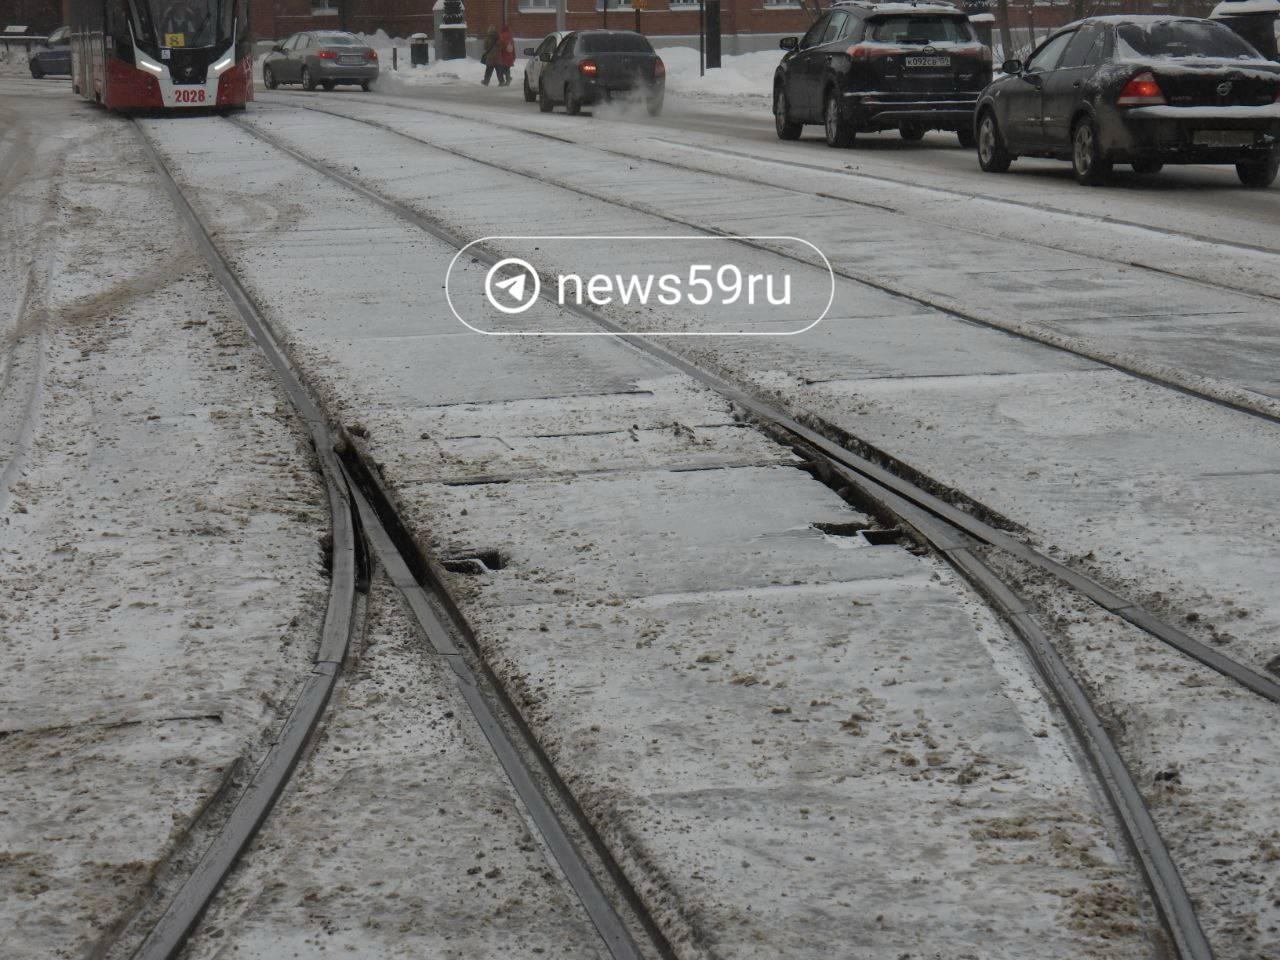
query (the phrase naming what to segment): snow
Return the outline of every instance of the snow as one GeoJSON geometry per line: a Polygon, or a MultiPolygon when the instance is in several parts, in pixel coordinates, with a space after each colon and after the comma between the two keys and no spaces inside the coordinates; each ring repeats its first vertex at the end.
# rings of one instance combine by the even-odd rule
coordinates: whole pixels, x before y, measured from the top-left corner
{"type": "Polygon", "coordinates": [[[1211,19],[1252,14],[1280,14],[1280,0],[1225,0],[1217,5],[1210,14],[1211,19]]]}
{"type": "MultiPolygon", "coordinates": [[[[834,928],[870,959],[931,950],[940,921],[959,950],[991,956],[1143,956],[1141,897],[1020,654],[979,602],[933,560],[850,536],[843,546],[813,524],[866,523],[866,518],[794,466],[793,455],[737,422],[725,403],[615,341],[519,341],[469,336],[441,311],[425,310],[454,251],[249,140],[217,144],[194,164],[195,124],[165,129],[164,149],[200,196],[216,197],[229,187],[297,197],[303,212],[285,245],[273,225],[235,223],[211,208],[229,254],[341,421],[356,424],[422,541],[436,556],[461,557],[496,548],[508,562],[488,576],[453,575],[450,582],[505,685],[681,956],[826,957],[834,928]],[[324,263],[328,280],[318,284],[311,266],[324,263]],[[1089,907],[1114,902],[1105,919],[1089,907]],[[376,293],[379,310],[360,309],[376,293]]],[[[307,151],[334,156],[380,186],[445,197],[451,226],[466,231],[516,208],[544,223],[552,206],[451,158],[408,147],[386,134],[283,108],[265,97],[249,119],[307,151]]]]}
{"type": "Polygon", "coordinates": [[[323,733],[297,772],[241,868],[235,872],[188,954],[194,960],[231,955],[266,960],[313,953],[316,943],[360,957],[574,958],[605,960],[607,954],[573,892],[544,860],[539,840],[525,823],[523,810],[457,690],[454,675],[441,658],[427,654],[397,594],[384,580],[375,582],[366,634],[350,671],[340,680],[323,733]]]}
{"type": "Polygon", "coordinates": [[[1280,120],[1280,103],[1263,106],[1227,105],[1219,106],[1172,106],[1168,105],[1131,108],[1127,113],[1140,119],[1219,119],[1232,121],[1250,119],[1280,120]]]}
{"type": "Polygon", "coordinates": [[[11,432],[0,433],[5,488],[0,495],[0,765],[0,917],[6,957],[39,959],[97,954],[147,890],[154,871],[240,760],[288,705],[293,684],[309,670],[327,589],[319,565],[318,540],[329,527],[304,440],[266,365],[178,229],[155,230],[167,203],[128,127],[59,91],[37,85],[32,92],[15,86],[0,95],[9,152],[0,168],[0,240],[4,244],[2,347],[21,364],[0,380],[0,411],[22,410],[34,398],[29,450],[16,456],[11,432]],[[12,315],[13,271],[29,255],[35,278],[29,307],[12,315]]]}
{"type": "MultiPolygon", "coordinates": [[[[1147,957],[1150,921],[1130,866],[1017,646],[947,567],[897,546],[830,532],[869,522],[717,398],[624,345],[604,340],[507,340],[470,336],[440,308],[440,281],[454,251],[211,116],[146,121],[336,420],[358,428],[424,546],[439,557],[499,550],[506,567],[450,581],[494,669],[681,957],[830,957],[833,938],[869,960],[938,953],[992,957],[1147,957]]],[[[1217,190],[1214,171],[1154,188],[1076,191],[1060,166],[1020,163],[1011,177],[977,177],[971,152],[867,137],[856,152],[773,142],[765,100],[777,53],[764,52],[698,79],[695,56],[669,60],[673,98],[708,103],[720,125],[704,131],[696,103],[671,124],[612,113],[573,118],[514,108],[518,92],[445,90],[479,81],[467,60],[389,78],[454,119],[358,94],[308,97],[435,142],[452,153],[296,107],[297,95],[263,95],[245,119],[473,238],[531,222],[558,234],[598,222],[619,234],[685,233],[658,214],[739,235],[796,223],[842,270],[833,317],[799,339],[691,343],[689,356],[882,450],[1028,529],[1030,538],[1259,669],[1277,652],[1274,532],[1280,453],[1272,426],[1043,345],[1061,343],[1270,410],[1280,392],[1270,304],[1196,280],[1278,295],[1274,193],[1217,190]],[[1188,230],[1271,248],[1222,248],[1188,230]],[[949,308],[977,316],[996,330],[955,320],[949,308]],[[560,178],[586,196],[518,174],[560,178]]],[[[51,324],[47,344],[27,333],[4,356],[0,443],[21,451],[26,420],[10,396],[36,396],[41,414],[18,480],[0,492],[0,664],[11,678],[2,707],[25,726],[0,741],[5,778],[1,918],[20,956],[85,955],[123,912],[225,769],[277,714],[310,647],[323,598],[313,542],[326,525],[300,436],[216,288],[133,210],[165,208],[120,123],[49,100],[16,125],[10,96],[0,103],[0,241],[18,251],[41,220],[46,186],[63,191],[34,276],[51,324]]],[[[378,583],[367,641],[334,703],[333,721],[193,945],[193,956],[274,956],[326,946],[360,955],[594,956],[599,950],[436,664],[416,648],[395,599],[378,583]]],[[[1099,699],[1178,859],[1222,960],[1249,960],[1277,952],[1276,744],[1264,705],[1111,618],[1012,568],[1042,600],[1076,670],[1099,699]]],[[[13,326],[28,263],[5,257],[0,322],[13,326]]]]}
{"type": "MultiPolygon", "coordinates": [[[[688,347],[693,357],[896,456],[1032,530],[1034,536],[1258,668],[1275,654],[1274,552],[1267,526],[1280,451],[1268,426],[1078,358],[950,319],[937,311],[864,286],[841,282],[835,316],[804,337],[763,346],[730,341],[688,347]]],[[[580,190],[634,202],[633,210],[487,168],[482,176],[457,158],[360,126],[264,110],[256,120],[313,154],[360,167],[360,176],[472,236],[500,233],[512,209],[556,234],[579,222],[607,222],[620,233],[651,234],[669,228],[646,209],[732,233],[750,233],[759,222],[784,215],[832,257],[842,271],[1044,336],[1179,377],[1246,389],[1260,405],[1276,390],[1269,324],[1252,298],[1119,266],[1084,250],[1099,241],[1132,252],[1131,227],[1075,222],[1081,254],[1036,248],[1033,260],[1009,262],[1009,239],[1060,238],[1036,218],[1061,214],[984,208],[988,230],[956,233],[972,200],[952,194],[911,201],[910,216],[754,185],[649,163],[644,157],[674,155],[673,139],[724,143],[724,138],[625,121],[533,117],[540,129],[588,142],[552,145],[494,125],[369,106],[361,112],[455,152],[565,181],[580,190]],[[627,177],[616,175],[621,158],[599,152],[600,138],[626,153],[627,177]],[[936,218],[950,206],[959,211],[947,229],[936,218]]],[[[422,485],[404,496],[445,551],[486,545],[525,523],[537,523],[544,548],[527,562],[540,573],[503,594],[529,606],[555,603],[555,590],[601,589],[606,581],[631,592],[641,575],[625,554],[644,547],[631,532],[598,537],[572,527],[554,495],[535,481],[435,489],[419,455],[400,452],[415,423],[407,420],[405,441],[391,435],[379,460],[407,463],[397,485],[422,485]],[[560,540],[589,547],[590,565],[560,568],[549,565],[560,540]],[[487,540],[471,540],[487,514],[501,508],[487,540]],[[608,546],[625,542],[621,557],[608,546]]],[[[1193,896],[1207,898],[1206,921],[1242,957],[1238,930],[1275,923],[1274,913],[1242,884],[1223,889],[1216,864],[1186,864],[1193,896]]],[[[1119,724],[1153,738],[1164,692],[1149,686],[1115,705],[1119,724]]],[[[317,364],[356,396],[382,348],[369,342],[345,372],[317,354],[317,364]]],[[[868,201],[903,203],[912,191],[890,182],[857,179],[868,201]]],[[[1189,838],[1197,828],[1198,808],[1184,804],[1161,813],[1172,833],[1189,838]]],[[[1162,756],[1199,765],[1213,760],[1162,737],[1162,756]]],[[[749,156],[722,158],[723,170],[767,176],[749,156]]],[[[1271,792],[1264,786],[1244,786],[1236,802],[1267,806],[1271,792]]],[[[1225,269],[1248,252],[1196,247],[1225,269]]],[[[577,693],[547,704],[545,723],[556,725],[577,693]]],[[[397,379],[396,402],[410,404],[425,388],[397,379]]],[[[629,504],[642,496],[619,477],[613,501],[629,504]]],[[[802,147],[750,145],[783,158],[803,157],[802,147]]],[[[1165,247],[1192,258],[1186,237],[1164,236],[1165,247]]],[[[771,177],[794,184],[797,170],[782,159],[771,177]]],[[[501,450],[509,430],[483,442],[482,450],[501,450]]],[[[485,363],[504,370],[496,347],[485,351],[485,363]]],[[[1246,852],[1229,867],[1244,871],[1255,855],[1246,852]]],[[[452,381],[447,395],[455,404],[465,387],[452,381]]],[[[749,504],[749,490],[733,488],[732,499],[749,504]]],[[[878,171],[894,163],[865,153],[878,171]]],[[[615,697],[590,716],[619,709],[615,697]]],[[[474,432],[461,426],[445,433],[458,439],[474,432]]],[[[389,394],[377,387],[372,402],[385,404],[389,394]]],[[[1229,842],[1222,826],[1209,828],[1221,842],[1229,842]]],[[[694,514],[710,523],[710,503],[694,514]]],[[[714,542],[700,526],[695,542],[714,542]]],[[[661,500],[677,510],[675,490],[661,500]]],[[[772,515],[754,506],[744,516],[772,515]]]]}
{"type": "Polygon", "coordinates": [[[782,51],[767,50],[732,56],[722,56],[722,67],[705,71],[705,76],[699,76],[699,62],[697,50],[689,47],[670,47],[658,51],[667,68],[667,92],[678,97],[690,99],[770,99],[772,90],[774,73],[781,59],[782,51]]]}
{"type": "MultiPolygon", "coordinates": [[[[722,57],[722,67],[705,71],[705,76],[699,76],[699,57],[696,49],[682,45],[662,48],[657,50],[667,69],[666,89],[669,95],[691,99],[733,100],[768,99],[771,95],[773,75],[782,55],[782,51],[768,50],[722,57]]],[[[408,94],[419,88],[481,83],[485,65],[473,58],[443,61],[434,58],[425,66],[413,67],[409,65],[408,45],[404,40],[391,41],[381,31],[364,39],[378,50],[380,61],[379,91],[408,94]],[[392,71],[390,52],[393,45],[399,48],[399,69],[392,71]]],[[[513,86],[518,87],[528,58],[520,57],[513,68],[513,86]]]]}

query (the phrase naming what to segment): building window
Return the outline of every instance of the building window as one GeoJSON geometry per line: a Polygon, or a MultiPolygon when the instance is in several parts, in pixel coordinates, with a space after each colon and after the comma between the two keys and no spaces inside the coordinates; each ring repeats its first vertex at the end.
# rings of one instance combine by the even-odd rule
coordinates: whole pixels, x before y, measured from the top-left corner
{"type": "Polygon", "coordinates": [[[518,9],[523,12],[554,12],[556,9],[556,0],[519,0],[518,9]]]}
{"type": "Polygon", "coordinates": [[[763,5],[767,8],[798,8],[802,5],[796,0],[763,0],[763,5]]]}
{"type": "MultiPolygon", "coordinates": [[[[631,0],[607,0],[608,9],[613,10],[617,9],[622,10],[630,10],[632,7],[631,0]]],[[[596,0],[595,7],[596,11],[603,11],[606,0],[596,0]]]]}
{"type": "Polygon", "coordinates": [[[337,0],[312,0],[311,12],[313,16],[336,16],[339,12],[337,4],[337,0]]]}

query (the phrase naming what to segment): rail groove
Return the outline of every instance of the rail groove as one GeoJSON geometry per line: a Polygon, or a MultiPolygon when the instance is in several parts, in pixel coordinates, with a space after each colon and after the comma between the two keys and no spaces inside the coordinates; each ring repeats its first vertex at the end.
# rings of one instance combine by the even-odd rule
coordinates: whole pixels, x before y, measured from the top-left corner
{"type": "MultiPolygon", "coordinates": [[[[1192,378],[1185,382],[1176,381],[1159,369],[1141,369],[1144,364],[1137,358],[1116,358],[1066,337],[983,316],[941,299],[898,287],[873,276],[832,265],[834,275],[955,319],[1099,364],[1116,372],[1272,423],[1280,423],[1280,400],[1238,385],[1222,385],[1205,378],[1192,378]]],[[[816,265],[796,255],[744,239],[725,231],[605,195],[561,180],[540,176],[419,137],[381,122],[311,105],[302,105],[304,109],[372,127],[459,158],[712,235],[734,239],[748,247],[812,267],[816,265]]],[[[781,185],[735,173],[725,173],[663,159],[642,157],[596,144],[587,144],[509,124],[477,120],[444,111],[379,101],[382,105],[408,111],[462,119],[626,158],[800,195],[873,208],[909,219],[919,219],[894,208],[781,185]]],[[[1132,261],[1125,266],[1274,305],[1280,303],[1280,297],[1244,289],[1132,261]]],[[[1168,236],[1225,246],[1229,243],[1145,227],[1168,236]]],[[[1121,221],[1109,221],[1049,208],[1047,212],[1124,226],[1142,226],[1121,221]]],[[[1090,257],[1083,253],[1040,242],[1019,241],[1076,256],[1090,257]]],[[[1280,257],[1280,252],[1261,248],[1256,251],[1280,257]]],[[[991,236],[980,230],[968,229],[976,235],[991,236]]],[[[824,170],[834,176],[847,172],[824,170]]],[[[967,197],[971,195],[957,190],[956,196],[967,197]]],[[[889,180],[910,187],[905,181],[889,180]]],[[[948,227],[961,232],[966,228],[948,227]]]]}
{"type": "MultiPolygon", "coordinates": [[[[845,449],[783,411],[646,338],[630,332],[588,308],[570,306],[565,308],[711,389],[772,428],[817,451],[827,464],[866,498],[880,504],[950,562],[960,575],[991,603],[1026,648],[1030,660],[1066,716],[1124,830],[1125,839],[1140,866],[1168,940],[1180,960],[1211,960],[1213,954],[1185,885],[1132,776],[1085,693],[1021,598],[974,551],[975,542],[996,545],[1060,576],[1066,583],[1142,628],[1172,630],[1149,615],[1133,616],[1140,608],[995,529],[873,463],[845,449]]],[[[468,243],[432,219],[237,119],[237,125],[291,158],[458,250],[468,243]]],[[[468,248],[483,262],[495,264],[503,255],[480,246],[468,248]]],[[[1185,638],[1183,653],[1206,655],[1193,639],[1185,638]]],[[[1248,670],[1238,663],[1204,660],[1217,668],[1248,670]]],[[[1257,677],[1254,686],[1271,683],[1265,677],[1257,677]]]]}
{"type": "Polygon", "coordinates": [[[631,930],[639,929],[652,941],[652,953],[668,958],[674,954],[592,832],[593,855],[616,888],[611,899],[562,819],[561,809],[568,808],[579,833],[586,821],[490,672],[478,677],[454,639],[457,623],[450,624],[437,608],[459,621],[461,615],[437,573],[417,551],[387,496],[354,444],[331,426],[301,373],[295,370],[270,325],[222,255],[154,144],[136,120],[134,126],[185,226],[273,368],[310,431],[324,472],[334,519],[333,581],[320,654],[279,736],[227,823],[134,954],[135,960],[168,960],[176,956],[279,796],[322,715],[346,655],[358,580],[367,581],[365,542],[405,600],[430,648],[448,662],[463,698],[564,877],[578,897],[613,960],[647,960],[631,930]],[[553,801],[541,784],[547,780],[564,793],[553,801]],[[630,922],[620,914],[615,899],[630,913],[630,922]],[[535,772],[531,754],[545,767],[535,772]]]}

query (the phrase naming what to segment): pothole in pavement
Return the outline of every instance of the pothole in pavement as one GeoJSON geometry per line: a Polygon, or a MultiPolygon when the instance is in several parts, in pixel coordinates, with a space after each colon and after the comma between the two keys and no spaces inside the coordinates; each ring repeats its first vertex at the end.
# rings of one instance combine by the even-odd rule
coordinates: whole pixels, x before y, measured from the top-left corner
{"type": "Polygon", "coordinates": [[[482,575],[504,569],[507,565],[509,559],[496,549],[471,551],[445,558],[440,562],[445,569],[451,572],[469,575],[482,575]]]}

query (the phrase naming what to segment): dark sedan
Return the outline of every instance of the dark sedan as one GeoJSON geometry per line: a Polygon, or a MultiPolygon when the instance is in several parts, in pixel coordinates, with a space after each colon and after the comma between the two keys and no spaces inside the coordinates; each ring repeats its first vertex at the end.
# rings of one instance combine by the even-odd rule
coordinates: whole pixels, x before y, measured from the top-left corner
{"type": "Polygon", "coordinates": [[[616,99],[642,98],[650,115],[657,116],[662,109],[665,87],[665,66],[645,36],[630,31],[582,30],[568,34],[542,66],[538,80],[538,101],[542,112],[549,112],[558,104],[563,104],[569,114],[578,114],[583,106],[616,99]]]}
{"type": "Polygon", "coordinates": [[[1103,181],[1117,162],[1129,164],[1139,173],[1156,173],[1167,163],[1234,164],[1241,182],[1250,187],[1267,187],[1275,180],[1280,162],[1280,65],[1268,60],[1226,26],[1207,20],[1163,16],[1112,16],[1086,19],[1060,29],[1039,46],[1024,63],[1011,59],[1002,68],[1006,75],[989,85],[978,104],[976,125],[979,163],[988,172],[1004,172],[1019,155],[1071,159],[1077,180],[1090,185],[1103,181]]]}
{"type": "Polygon", "coordinates": [[[37,80],[45,76],[58,75],[70,76],[71,72],[71,57],[69,27],[63,26],[52,32],[44,48],[30,52],[28,59],[31,76],[37,80]]]}

